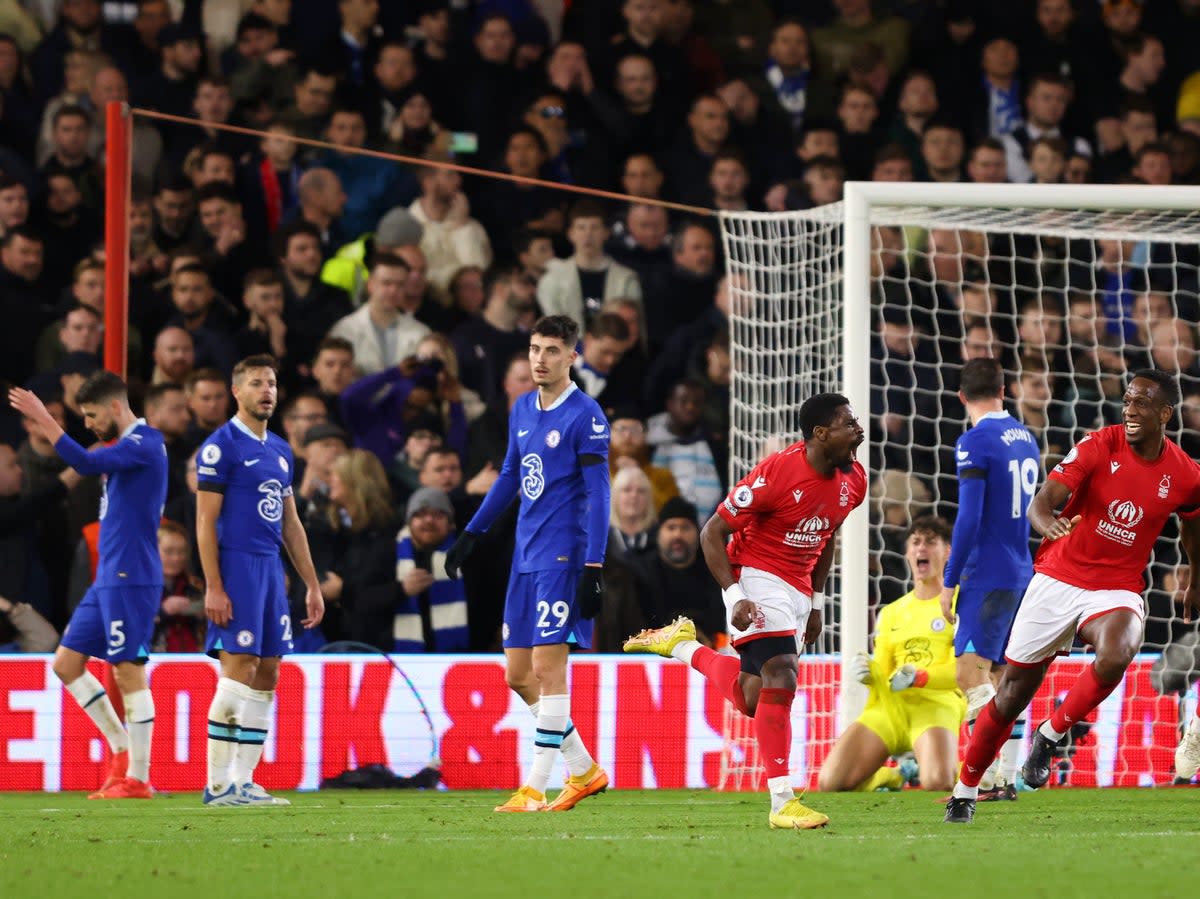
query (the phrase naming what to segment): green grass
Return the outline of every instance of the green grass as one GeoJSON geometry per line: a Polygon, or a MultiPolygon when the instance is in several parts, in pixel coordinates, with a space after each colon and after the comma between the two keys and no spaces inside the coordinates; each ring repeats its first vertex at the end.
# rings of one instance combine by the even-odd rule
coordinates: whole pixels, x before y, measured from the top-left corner
{"type": "Polygon", "coordinates": [[[507,796],[492,793],[344,792],[293,795],[291,808],[202,809],[197,795],[161,796],[151,802],[89,802],[80,794],[0,794],[0,897],[105,896],[339,896],[532,897],[561,894],[573,899],[593,896],[728,897],[843,896],[967,897],[1182,896],[1192,892],[1190,866],[1200,832],[1197,792],[1165,790],[1063,790],[1021,795],[1019,802],[982,804],[973,826],[943,825],[942,808],[931,793],[811,795],[808,802],[832,816],[827,830],[798,833],[767,830],[765,796],[694,791],[613,791],[564,814],[496,815],[490,809],[507,796]]]}

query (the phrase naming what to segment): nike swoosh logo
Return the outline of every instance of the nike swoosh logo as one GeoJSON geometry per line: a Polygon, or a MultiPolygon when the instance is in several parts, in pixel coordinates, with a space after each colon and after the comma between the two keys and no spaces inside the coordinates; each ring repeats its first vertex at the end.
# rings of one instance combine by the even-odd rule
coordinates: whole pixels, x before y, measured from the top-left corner
{"type": "Polygon", "coordinates": [[[254,459],[252,460],[244,460],[244,466],[249,467],[257,464],[262,460],[258,459],[254,459]]]}
{"type": "Polygon", "coordinates": [[[540,632],[540,636],[543,638],[551,636],[559,632],[561,628],[560,629],[544,630],[540,632]]]}
{"type": "Polygon", "coordinates": [[[517,435],[519,437],[524,437],[530,432],[527,428],[522,430],[518,430],[517,435]]]}
{"type": "Polygon", "coordinates": [[[120,653],[124,647],[119,647],[114,649],[107,649],[106,654],[110,656],[120,653]]]}
{"type": "Polygon", "coordinates": [[[969,458],[969,451],[957,451],[956,454],[957,458],[961,461],[964,461],[969,458]]]}

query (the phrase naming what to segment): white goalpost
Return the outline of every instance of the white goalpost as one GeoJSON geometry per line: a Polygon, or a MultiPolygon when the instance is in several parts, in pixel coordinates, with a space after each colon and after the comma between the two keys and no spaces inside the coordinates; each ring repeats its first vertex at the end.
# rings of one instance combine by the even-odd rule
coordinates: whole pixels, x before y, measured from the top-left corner
{"type": "MultiPolygon", "coordinates": [[[[908,590],[902,531],[915,515],[933,511],[952,522],[957,505],[952,445],[965,420],[955,397],[958,367],[974,354],[1002,358],[1014,411],[1029,419],[1043,446],[1043,474],[1085,432],[1119,420],[1119,398],[1128,372],[1146,366],[1180,370],[1184,405],[1170,433],[1195,455],[1200,454],[1200,369],[1195,328],[1200,309],[1200,187],[939,184],[850,182],[842,203],[797,213],[722,213],[722,233],[730,278],[733,372],[730,477],[737,478],[770,451],[799,438],[797,412],[805,397],[824,389],[844,392],[869,430],[859,456],[872,481],[871,497],[843,525],[825,634],[817,648],[846,664],[856,651],[868,649],[872,607],[908,590]]],[[[1156,654],[1185,632],[1171,600],[1182,574],[1177,536],[1169,531],[1157,545],[1149,574],[1149,612],[1145,652],[1156,654]]],[[[822,758],[828,744],[862,708],[866,690],[843,675],[836,722],[807,722],[809,762],[822,758]]],[[[1128,681],[1122,701],[1154,702],[1146,675],[1128,681]]],[[[1146,730],[1151,766],[1166,762],[1166,736],[1146,730]]],[[[1114,741],[1131,726],[1115,700],[1117,720],[1096,723],[1098,740],[1110,724],[1114,741]]],[[[1125,759],[1118,748],[1109,753],[1117,781],[1140,764],[1125,759]]],[[[1031,486],[1014,479],[1014,500],[1031,486]]],[[[1097,772],[1097,783],[1113,782],[1114,773],[1097,772]]]]}

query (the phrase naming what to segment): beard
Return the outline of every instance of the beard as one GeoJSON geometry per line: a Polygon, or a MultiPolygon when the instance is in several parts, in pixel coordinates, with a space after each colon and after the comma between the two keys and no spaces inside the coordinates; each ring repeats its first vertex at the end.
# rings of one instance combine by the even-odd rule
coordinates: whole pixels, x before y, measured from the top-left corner
{"type": "Polygon", "coordinates": [[[106,443],[116,439],[120,435],[120,430],[115,422],[110,422],[107,427],[100,431],[95,432],[100,441],[106,443]]]}

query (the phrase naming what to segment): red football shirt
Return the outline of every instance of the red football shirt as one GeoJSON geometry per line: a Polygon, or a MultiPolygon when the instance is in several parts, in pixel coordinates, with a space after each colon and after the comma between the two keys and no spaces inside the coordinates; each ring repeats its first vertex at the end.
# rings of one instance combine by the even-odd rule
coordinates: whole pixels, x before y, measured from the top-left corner
{"type": "Polygon", "coordinates": [[[1091,590],[1118,589],[1141,593],[1145,588],[1144,575],[1151,551],[1169,516],[1174,512],[1187,519],[1200,513],[1200,467],[1168,438],[1158,459],[1149,463],[1129,447],[1122,425],[1114,425],[1085,436],[1049,474],[1049,478],[1061,482],[1073,492],[1060,516],[1070,518],[1081,514],[1081,521],[1067,537],[1040,543],[1033,569],[1068,584],[1091,590]]]}
{"type": "Polygon", "coordinates": [[[863,501],[868,486],[864,468],[855,461],[849,474],[836,469],[830,478],[820,476],[808,461],[802,441],[764,459],[738,483],[715,511],[735,531],[726,551],[737,576],[742,567],[752,567],[774,574],[809,596],[812,592],[811,578],[814,566],[826,544],[851,511],[863,501]]]}

